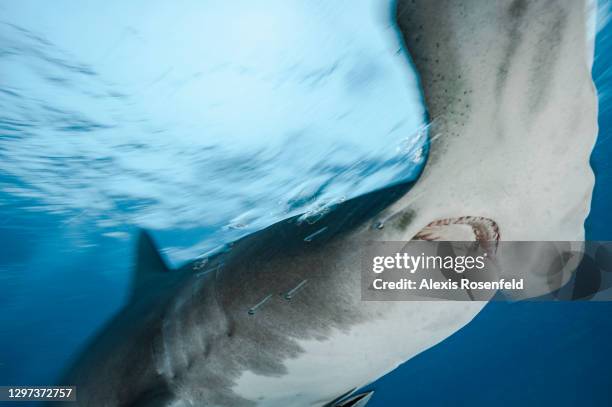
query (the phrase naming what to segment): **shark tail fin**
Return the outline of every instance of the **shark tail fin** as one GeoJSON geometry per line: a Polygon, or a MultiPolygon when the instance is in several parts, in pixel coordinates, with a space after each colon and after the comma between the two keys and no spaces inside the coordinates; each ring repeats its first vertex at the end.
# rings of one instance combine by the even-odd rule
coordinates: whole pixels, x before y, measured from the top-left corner
{"type": "Polygon", "coordinates": [[[170,271],[165,261],[156,246],[150,234],[143,230],[139,234],[137,246],[137,255],[134,275],[132,282],[132,288],[131,299],[138,298],[140,292],[147,289],[153,281],[155,281],[162,275],[170,271]]]}

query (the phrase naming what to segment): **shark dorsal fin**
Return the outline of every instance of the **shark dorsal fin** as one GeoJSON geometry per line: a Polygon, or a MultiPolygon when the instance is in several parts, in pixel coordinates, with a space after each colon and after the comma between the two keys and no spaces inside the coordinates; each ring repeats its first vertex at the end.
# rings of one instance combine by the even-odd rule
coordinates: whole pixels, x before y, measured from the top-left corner
{"type": "Polygon", "coordinates": [[[143,230],[138,237],[136,262],[134,275],[132,283],[132,298],[136,297],[138,292],[162,275],[170,271],[165,262],[162,256],[149,233],[143,230]]]}

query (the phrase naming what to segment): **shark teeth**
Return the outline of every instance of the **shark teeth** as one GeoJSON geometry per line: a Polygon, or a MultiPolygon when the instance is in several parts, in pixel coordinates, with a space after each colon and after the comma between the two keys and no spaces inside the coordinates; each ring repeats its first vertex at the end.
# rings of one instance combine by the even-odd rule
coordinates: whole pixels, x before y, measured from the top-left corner
{"type": "Polygon", "coordinates": [[[489,218],[472,216],[464,216],[456,218],[446,218],[437,220],[430,223],[414,236],[414,240],[440,241],[444,240],[449,241],[491,241],[498,242],[500,238],[499,228],[496,222],[489,218]]]}

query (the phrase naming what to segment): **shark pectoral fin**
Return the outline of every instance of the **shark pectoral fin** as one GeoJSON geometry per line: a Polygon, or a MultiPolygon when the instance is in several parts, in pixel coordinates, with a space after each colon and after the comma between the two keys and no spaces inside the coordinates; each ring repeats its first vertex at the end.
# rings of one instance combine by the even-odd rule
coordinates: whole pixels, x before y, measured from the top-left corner
{"type": "Polygon", "coordinates": [[[370,400],[374,393],[374,391],[370,391],[368,392],[361,393],[352,396],[346,399],[344,399],[332,405],[332,407],[365,407],[370,400]]]}
{"type": "Polygon", "coordinates": [[[331,401],[322,406],[323,407],[337,407],[341,401],[345,400],[357,390],[357,388],[352,388],[352,389],[342,394],[331,401]]]}
{"type": "Polygon", "coordinates": [[[138,293],[143,290],[164,273],[170,272],[162,256],[149,233],[144,230],[140,232],[137,245],[137,255],[135,269],[132,284],[132,299],[137,298],[138,293]]]}

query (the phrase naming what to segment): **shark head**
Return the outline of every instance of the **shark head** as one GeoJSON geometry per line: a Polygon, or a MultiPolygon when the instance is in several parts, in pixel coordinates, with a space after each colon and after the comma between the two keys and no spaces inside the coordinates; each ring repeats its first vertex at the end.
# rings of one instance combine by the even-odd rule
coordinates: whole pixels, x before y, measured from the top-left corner
{"type": "MultiPolygon", "coordinates": [[[[398,1],[396,13],[400,31],[419,74],[426,104],[431,119],[430,134],[431,143],[429,160],[415,187],[381,216],[381,221],[390,226],[383,239],[404,240],[414,236],[440,240],[472,240],[483,236],[490,240],[523,241],[580,241],[584,239],[584,222],[589,210],[594,178],[588,161],[597,135],[597,98],[590,72],[593,55],[592,21],[595,11],[593,2],[572,0],[555,2],[516,0],[497,2],[398,1]]],[[[534,296],[547,288],[533,289],[534,296]]],[[[534,262],[532,267],[541,267],[542,263],[534,262]]]]}

